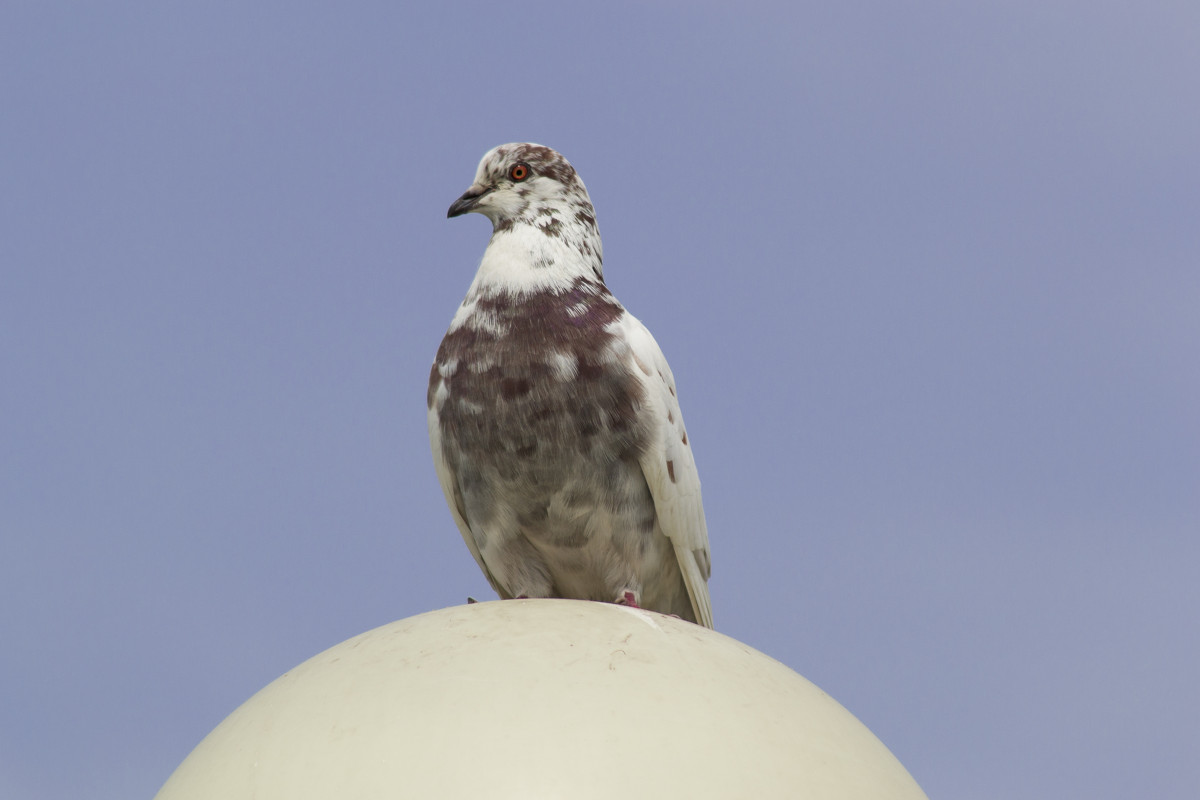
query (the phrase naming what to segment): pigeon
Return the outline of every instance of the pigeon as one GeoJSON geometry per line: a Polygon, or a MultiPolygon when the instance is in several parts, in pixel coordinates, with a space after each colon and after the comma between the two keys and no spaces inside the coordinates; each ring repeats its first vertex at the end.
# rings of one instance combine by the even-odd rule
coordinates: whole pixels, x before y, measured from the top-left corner
{"type": "Polygon", "coordinates": [[[501,598],[567,598],[615,603],[660,612],[712,628],[709,544],[698,475],[670,368],[652,334],[618,302],[603,281],[601,241],[589,193],[572,165],[554,149],[531,143],[509,143],[485,153],[470,188],[448,208],[448,218],[478,212],[492,221],[493,233],[467,294],[452,320],[431,368],[427,398],[429,431],[436,471],[455,523],[488,582],[501,598]]]}

